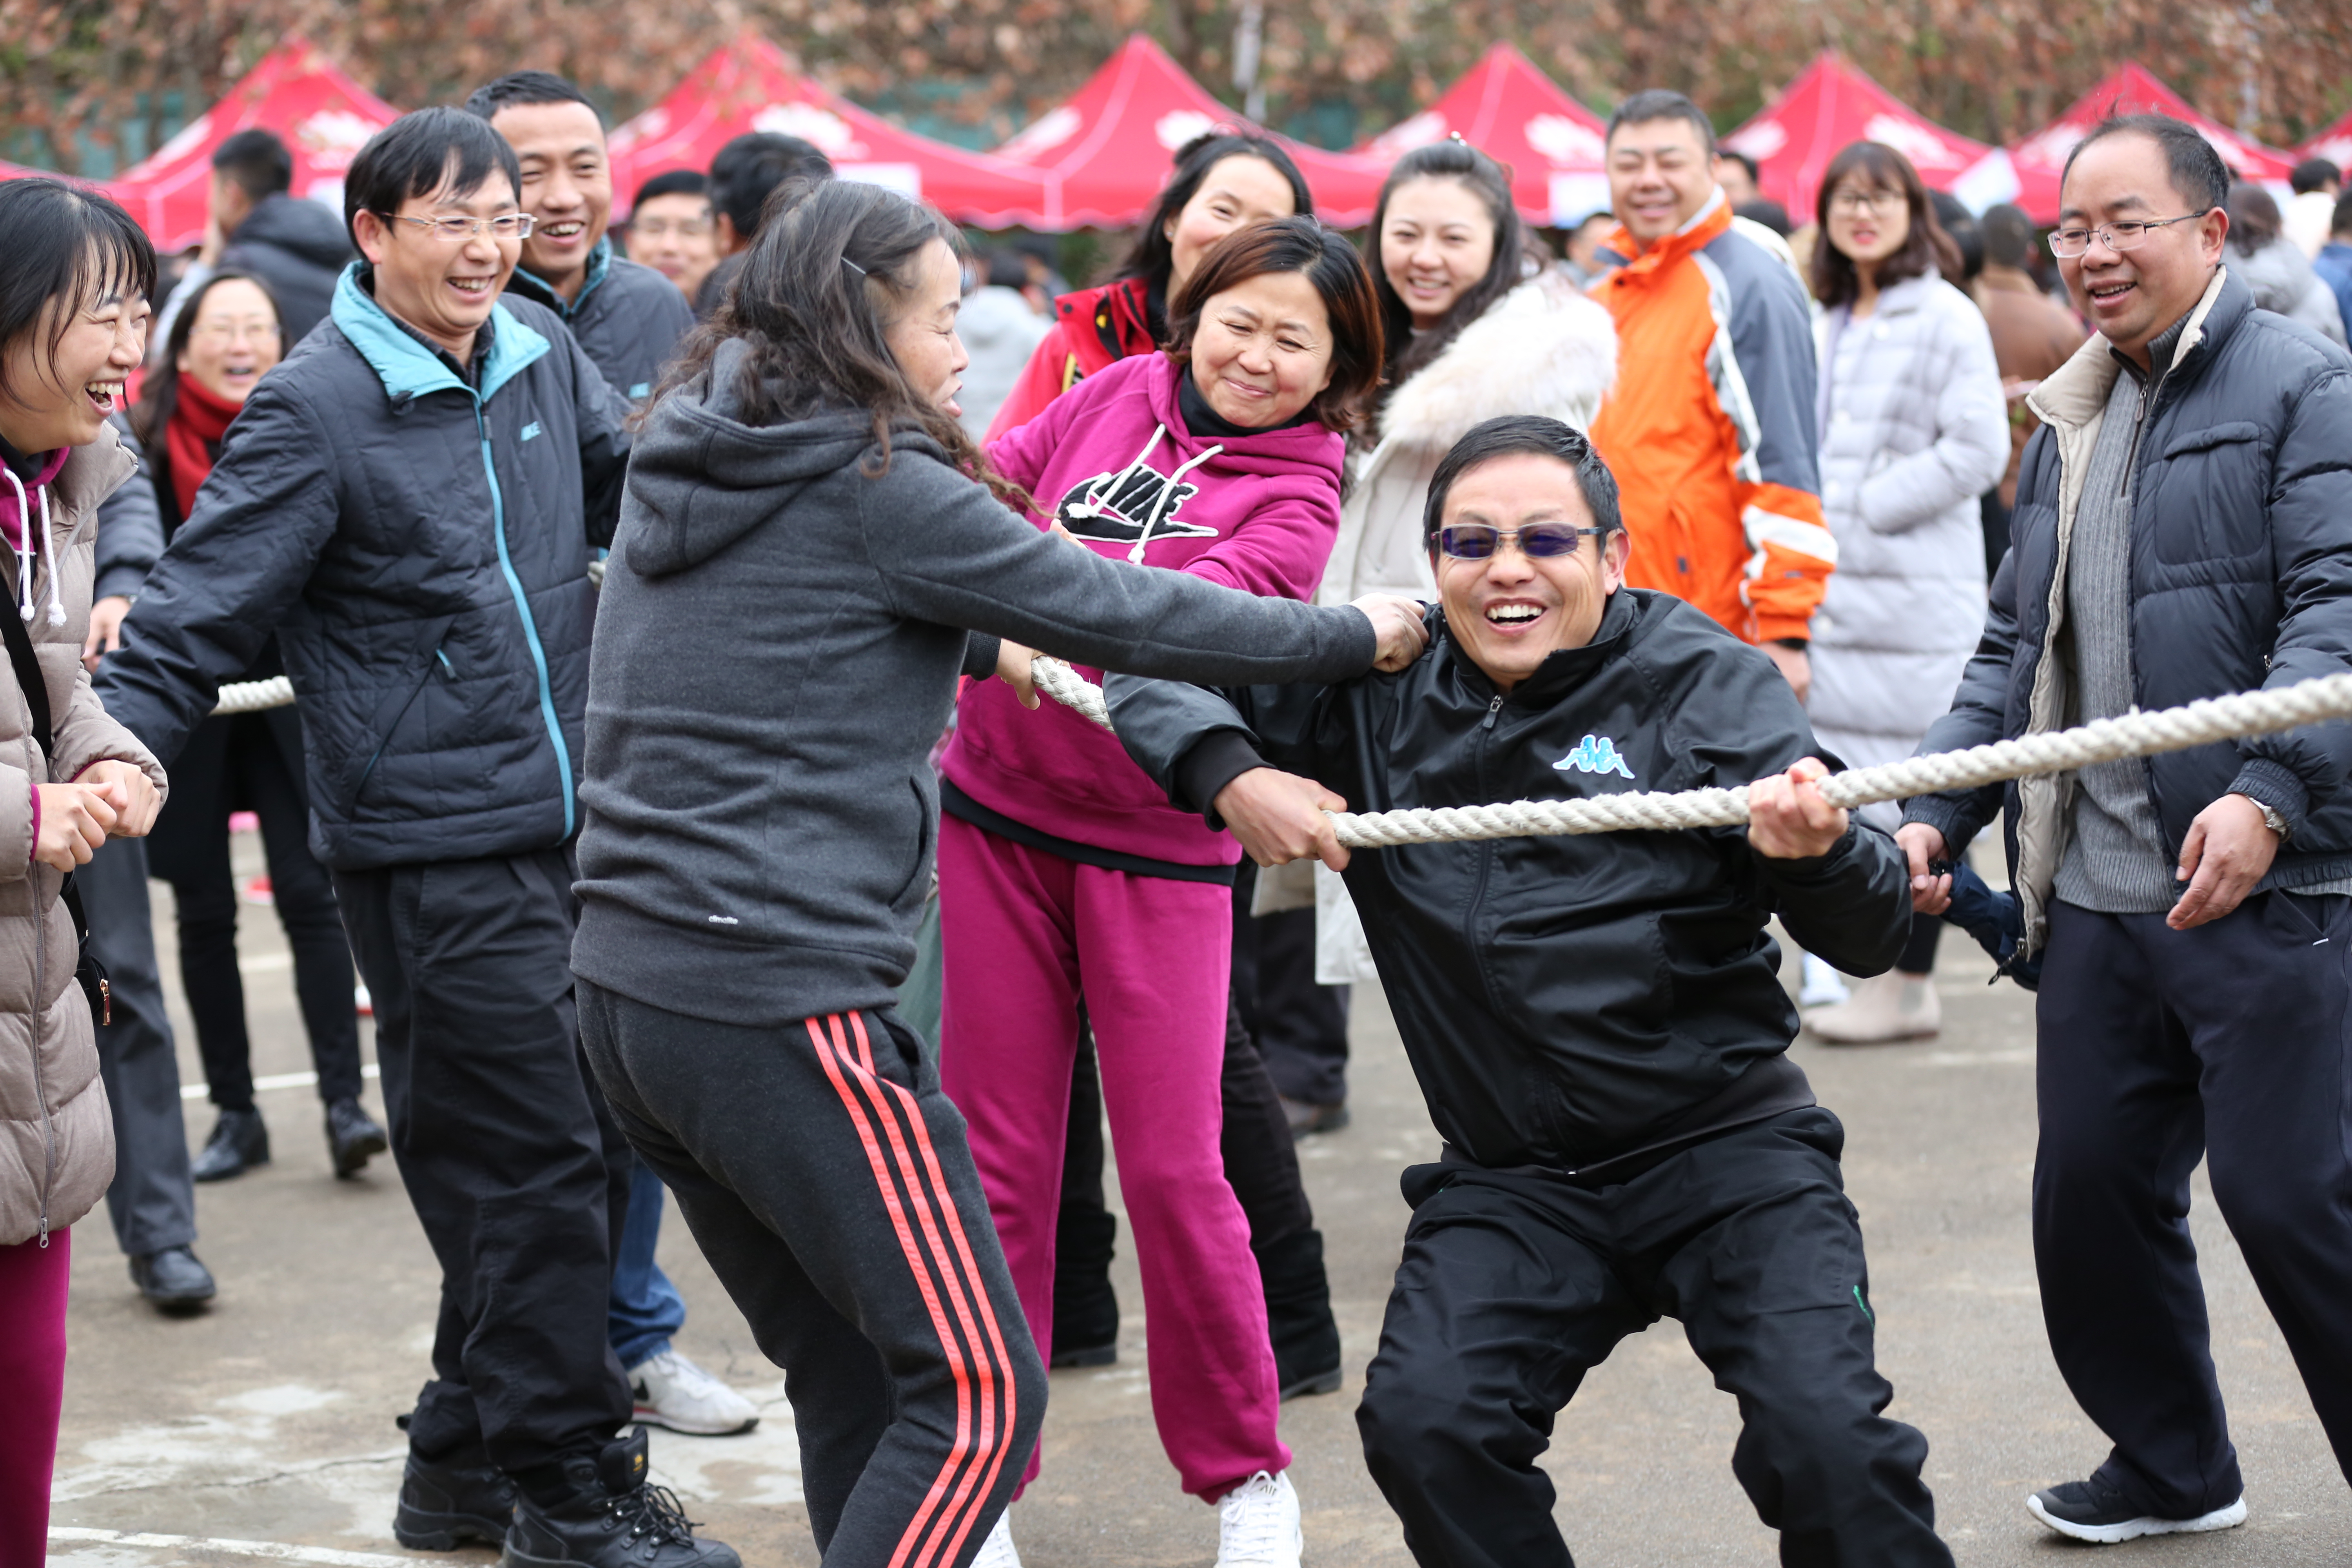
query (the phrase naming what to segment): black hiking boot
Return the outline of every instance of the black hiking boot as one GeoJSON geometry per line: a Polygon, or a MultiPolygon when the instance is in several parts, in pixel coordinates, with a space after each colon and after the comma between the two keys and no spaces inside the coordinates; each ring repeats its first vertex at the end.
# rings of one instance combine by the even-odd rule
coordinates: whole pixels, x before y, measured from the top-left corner
{"type": "Polygon", "coordinates": [[[592,1456],[576,1456],[562,1462],[562,1471],[572,1490],[560,1504],[541,1505],[526,1491],[518,1493],[513,1522],[506,1535],[500,1568],[741,1568],[736,1551],[718,1542],[697,1541],[672,1492],[647,1482],[648,1438],[641,1426],[592,1456]]]}
{"type": "Polygon", "coordinates": [[[412,1550],[451,1551],[471,1543],[497,1547],[503,1543],[511,1521],[516,1493],[511,1480],[478,1452],[439,1462],[425,1462],[412,1450],[407,1458],[394,1522],[394,1533],[400,1545],[412,1550]]]}

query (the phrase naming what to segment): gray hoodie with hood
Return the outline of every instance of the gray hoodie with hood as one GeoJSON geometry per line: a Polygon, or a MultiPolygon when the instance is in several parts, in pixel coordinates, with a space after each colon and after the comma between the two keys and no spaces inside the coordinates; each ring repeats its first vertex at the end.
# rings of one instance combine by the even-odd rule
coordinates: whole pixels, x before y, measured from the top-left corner
{"type": "Polygon", "coordinates": [[[636,443],[598,617],[589,686],[575,972],[593,984],[677,1014],[761,1026],[892,1003],[914,957],[913,928],[931,878],[939,802],[929,752],[951,717],[959,673],[990,675],[1000,636],[1080,662],[1150,676],[1221,685],[1342,681],[1370,669],[1377,643],[1361,612],[1249,596],[1179,573],[1115,562],[1048,535],[952,468],[944,450],[919,432],[898,431],[883,468],[867,413],[846,409],[761,428],[743,424],[734,389],[742,345],[726,344],[709,375],[661,401],[636,443]]]}

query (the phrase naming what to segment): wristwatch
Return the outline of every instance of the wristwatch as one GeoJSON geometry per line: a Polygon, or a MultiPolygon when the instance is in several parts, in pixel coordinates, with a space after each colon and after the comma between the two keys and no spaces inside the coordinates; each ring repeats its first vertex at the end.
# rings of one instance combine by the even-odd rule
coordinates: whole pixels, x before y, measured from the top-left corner
{"type": "Polygon", "coordinates": [[[2291,834],[2288,822],[2278,811],[2266,803],[2250,795],[2242,796],[2247,799],[2260,810],[2266,826],[2277,836],[2283,845],[2291,834]]]}

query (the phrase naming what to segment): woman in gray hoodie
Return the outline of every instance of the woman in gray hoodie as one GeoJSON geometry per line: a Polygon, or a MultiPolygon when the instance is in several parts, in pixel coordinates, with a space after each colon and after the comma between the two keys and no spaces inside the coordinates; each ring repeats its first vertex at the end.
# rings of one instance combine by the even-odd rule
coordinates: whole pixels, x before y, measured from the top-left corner
{"type": "MultiPolygon", "coordinates": [[[[1071,548],[1018,517],[955,416],[961,370],[956,231],[935,213],[874,186],[839,183],[781,196],[725,308],[697,335],[639,436],[603,598],[591,675],[576,969],[583,1045],[630,1140],[672,1190],[705,1253],[789,1381],[812,1528],[828,1564],[1017,1563],[1001,1513],[1036,1440],[1045,1386],[954,1109],[894,1005],[931,873],[939,806],[928,752],[946,724],[960,677],[996,673],[999,638],[1097,666],[1208,682],[1332,679],[1411,661],[1422,643],[1416,606],[1381,598],[1332,609],[1261,598],[1071,548]]],[[[1025,654],[1004,668],[1029,701],[1025,654]]]]}

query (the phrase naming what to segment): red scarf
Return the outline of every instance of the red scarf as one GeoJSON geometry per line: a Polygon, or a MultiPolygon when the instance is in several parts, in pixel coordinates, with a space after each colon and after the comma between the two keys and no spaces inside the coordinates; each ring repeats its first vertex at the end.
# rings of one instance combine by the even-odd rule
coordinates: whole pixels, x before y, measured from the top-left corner
{"type": "Polygon", "coordinates": [[[166,426],[166,443],[173,491],[183,521],[190,513],[196,493],[212,469],[220,439],[241,406],[211,394],[191,376],[182,375],[177,380],[175,405],[166,426]]]}

